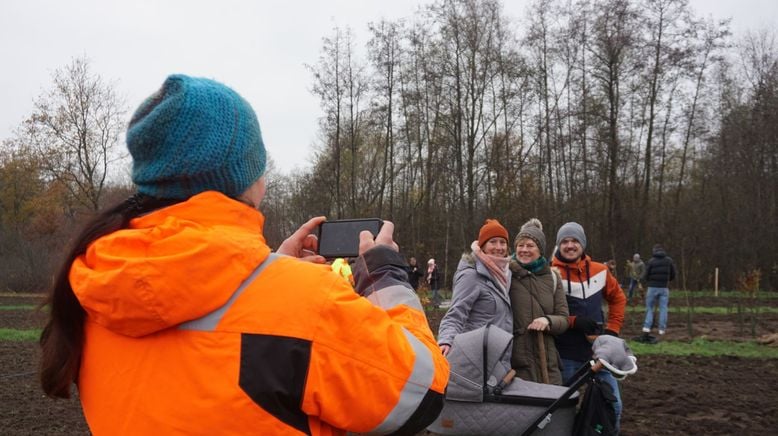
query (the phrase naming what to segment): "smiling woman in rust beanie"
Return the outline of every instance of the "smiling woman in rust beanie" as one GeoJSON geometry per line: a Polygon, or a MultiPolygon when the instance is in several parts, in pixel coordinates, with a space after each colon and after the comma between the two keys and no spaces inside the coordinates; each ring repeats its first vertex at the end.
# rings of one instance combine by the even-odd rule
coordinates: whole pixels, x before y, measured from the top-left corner
{"type": "Polygon", "coordinates": [[[325,266],[299,260],[324,261],[320,256],[302,256],[317,245],[311,234],[325,217],[312,218],[272,253],[263,236],[264,215],[257,209],[264,196],[266,155],[257,118],[249,103],[229,87],[209,79],[173,75],[136,110],[128,126],[127,145],[133,160],[132,178],[138,194],[104,212],[89,223],[65,261],[48,298],[50,318],[42,334],[41,383],[47,396],[68,398],[75,382],[88,424],[93,434],[261,434],[418,433],[439,415],[448,378],[448,365],[436,344],[417,296],[407,283],[404,260],[392,239],[393,223],[386,221],[375,240],[363,234],[354,271],[355,289],[325,266]],[[370,324],[356,334],[353,325],[370,324]],[[389,286],[392,298],[380,297],[389,286]],[[374,400],[361,401],[368,391],[374,400]],[[377,292],[375,302],[364,297],[377,292]]]}
{"type": "MultiPolygon", "coordinates": [[[[462,256],[454,276],[452,299],[451,306],[441,322],[438,334],[438,343],[444,355],[448,353],[454,338],[457,334],[476,329],[489,323],[501,328],[510,333],[513,328],[512,314],[508,294],[511,273],[509,269],[508,244],[509,236],[507,230],[495,219],[487,219],[479,230],[478,239],[471,244],[470,251],[462,256]]],[[[509,365],[506,359],[505,366],[509,365]]]]}
{"type": "Polygon", "coordinates": [[[561,281],[556,272],[551,270],[545,256],[546,240],[541,221],[533,217],[521,227],[515,239],[515,253],[510,264],[511,276],[510,297],[514,320],[514,336],[511,365],[517,372],[517,376],[525,380],[562,385],[562,377],[559,365],[559,356],[555,345],[554,336],[562,333],[568,329],[568,307],[561,281]]]}

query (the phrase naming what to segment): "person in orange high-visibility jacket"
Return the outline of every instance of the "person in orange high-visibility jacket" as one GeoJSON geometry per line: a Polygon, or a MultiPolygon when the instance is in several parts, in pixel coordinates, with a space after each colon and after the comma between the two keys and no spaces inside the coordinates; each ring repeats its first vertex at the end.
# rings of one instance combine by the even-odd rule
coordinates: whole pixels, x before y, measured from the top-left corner
{"type": "Polygon", "coordinates": [[[331,265],[331,269],[337,274],[343,277],[347,282],[353,286],[355,284],[353,275],[351,267],[346,259],[342,258],[338,258],[333,261],[331,265]]]}
{"type": "Polygon", "coordinates": [[[126,135],[138,194],[97,216],[79,238],[49,294],[50,318],[42,334],[41,380],[44,391],[52,397],[68,397],[75,382],[89,428],[95,434],[342,434],[346,432],[416,434],[439,415],[448,378],[448,363],[439,352],[420,303],[407,281],[405,262],[392,239],[393,223],[386,221],[374,241],[368,231],[360,235],[360,255],[354,266],[355,288],[324,264],[324,259],[309,252],[317,247],[312,233],[325,217],[312,218],[272,253],[263,236],[264,216],[257,209],[265,193],[265,152],[254,111],[237,93],[216,81],[171,75],[160,90],[137,108],[126,135]]]}

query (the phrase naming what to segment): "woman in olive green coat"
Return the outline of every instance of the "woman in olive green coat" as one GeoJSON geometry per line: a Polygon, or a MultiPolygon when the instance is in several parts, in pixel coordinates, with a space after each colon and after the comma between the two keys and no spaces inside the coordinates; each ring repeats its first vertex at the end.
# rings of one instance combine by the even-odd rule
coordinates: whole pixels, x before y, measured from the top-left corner
{"type": "Polygon", "coordinates": [[[557,273],[551,270],[549,263],[542,254],[545,250],[545,238],[540,220],[533,218],[522,226],[515,240],[516,251],[510,264],[512,275],[509,294],[513,313],[513,331],[514,335],[511,364],[521,379],[543,383],[562,384],[562,380],[559,359],[553,336],[563,333],[568,327],[568,308],[563,288],[557,273]]]}

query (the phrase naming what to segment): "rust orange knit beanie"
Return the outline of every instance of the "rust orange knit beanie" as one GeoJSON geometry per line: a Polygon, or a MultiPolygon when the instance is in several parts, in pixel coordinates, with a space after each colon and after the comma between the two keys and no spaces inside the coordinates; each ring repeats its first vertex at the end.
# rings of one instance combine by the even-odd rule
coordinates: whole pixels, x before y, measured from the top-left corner
{"type": "Polygon", "coordinates": [[[478,243],[480,247],[483,247],[487,241],[495,237],[501,237],[508,241],[508,233],[506,229],[495,219],[487,219],[484,224],[480,229],[478,239],[478,243]]]}

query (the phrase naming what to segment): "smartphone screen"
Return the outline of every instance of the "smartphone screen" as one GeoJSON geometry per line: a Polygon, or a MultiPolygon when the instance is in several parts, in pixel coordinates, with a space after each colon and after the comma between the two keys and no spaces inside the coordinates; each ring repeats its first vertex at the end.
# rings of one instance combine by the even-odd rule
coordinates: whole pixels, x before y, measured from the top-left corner
{"type": "Polygon", "coordinates": [[[351,219],[330,221],[326,221],[321,224],[319,228],[318,242],[319,254],[324,257],[329,259],[341,257],[357,257],[359,254],[359,235],[361,231],[367,230],[371,232],[375,238],[384,222],[376,218],[369,218],[367,219],[351,219]]]}

